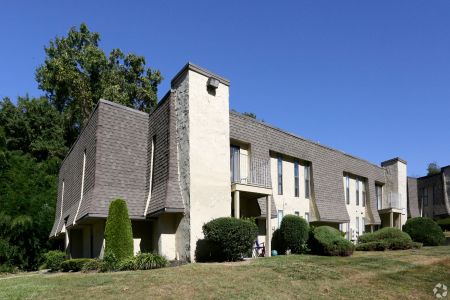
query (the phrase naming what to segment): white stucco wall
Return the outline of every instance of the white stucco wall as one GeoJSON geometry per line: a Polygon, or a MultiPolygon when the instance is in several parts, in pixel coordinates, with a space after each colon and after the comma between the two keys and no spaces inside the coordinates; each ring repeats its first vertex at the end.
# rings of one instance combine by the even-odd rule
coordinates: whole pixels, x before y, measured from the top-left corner
{"type": "Polygon", "coordinates": [[[384,167],[386,171],[386,183],[383,189],[383,202],[393,197],[397,197],[398,194],[400,201],[400,205],[402,210],[401,219],[401,224],[400,228],[406,223],[407,217],[407,166],[404,162],[396,161],[384,167]]]}
{"type": "MultiPolygon", "coordinates": [[[[295,197],[294,161],[294,158],[283,157],[282,173],[283,175],[283,194],[278,196],[278,157],[272,155],[270,159],[271,169],[271,175],[273,194],[278,217],[278,210],[283,210],[283,215],[294,214],[298,212],[301,217],[305,218],[305,213],[309,213],[311,218],[310,207],[310,199],[305,198],[305,179],[304,174],[305,170],[305,166],[299,163],[299,197],[295,197]]],[[[277,228],[279,219],[278,218],[272,219],[272,227],[277,228]]],[[[310,197],[312,197],[312,193],[310,193],[310,197]]]]}
{"type": "Polygon", "coordinates": [[[190,184],[190,255],[192,260],[194,259],[197,240],[203,238],[202,228],[203,224],[215,218],[231,215],[231,190],[229,158],[230,154],[229,145],[230,141],[229,132],[229,87],[221,83],[213,95],[207,92],[208,77],[190,70],[188,74],[189,88],[189,136],[190,184]]]}

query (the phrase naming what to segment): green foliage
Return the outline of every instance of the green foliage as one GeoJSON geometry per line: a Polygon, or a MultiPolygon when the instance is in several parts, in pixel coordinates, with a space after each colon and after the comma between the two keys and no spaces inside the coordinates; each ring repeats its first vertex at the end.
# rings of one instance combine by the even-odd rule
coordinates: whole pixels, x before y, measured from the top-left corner
{"type": "Polygon", "coordinates": [[[362,244],[373,242],[378,242],[382,241],[387,245],[387,249],[394,250],[410,249],[413,247],[413,243],[411,237],[406,233],[397,228],[383,228],[379,230],[372,233],[366,233],[360,236],[357,243],[362,244]]]}
{"type": "Polygon", "coordinates": [[[64,262],[66,255],[64,252],[58,250],[54,250],[48,252],[44,255],[46,267],[52,271],[57,271],[61,269],[61,264],[64,262]]]}
{"type": "Polygon", "coordinates": [[[446,219],[441,219],[437,221],[437,223],[441,228],[441,229],[446,231],[450,231],[450,218],[444,218],[446,219]]]}
{"type": "MultiPolygon", "coordinates": [[[[7,147],[10,150],[19,150],[24,153],[28,153],[38,161],[43,161],[49,159],[55,159],[59,162],[64,156],[68,149],[64,137],[63,117],[45,97],[37,98],[30,98],[27,96],[18,98],[17,105],[14,105],[7,97],[0,101],[0,127],[4,127],[4,133],[6,137],[7,147]]],[[[56,175],[57,169],[54,171],[56,175]]]]}
{"type": "Polygon", "coordinates": [[[441,172],[441,168],[439,166],[436,162],[432,162],[431,164],[430,162],[427,168],[427,171],[428,175],[432,175],[439,174],[441,172]]]}
{"type": "Polygon", "coordinates": [[[64,113],[65,122],[68,134],[67,138],[71,143],[76,138],[80,129],[86,122],[96,103],[102,98],[144,111],[148,112],[157,104],[157,87],[162,79],[160,72],[147,67],[145,57],[132,54],[125,54],[119,49],[112,49],[108,57],[99,46],[100,34],[89,30],[84,22],[79,28],[72,27],[66,37],[55,37],[45,49],[46,56],[45,61],[36,71],[36,79],[40,89],[46,92],[47,96],[59,111],[64,113]]]}
{"type": "Polygon", "coordinates": [[[380,241],[373,241],[364,243],[360,243],[356,245],[356,250],[359,251],[383,251],[387,249],[388,247],[388,243],[382,240],[380,241]]]}
{"type": "Polygon", "coordinates": [[[91,260],[86,262],[83,266],[81,270],[82,272],[99,271],[100,271],[102,264],[102,260],[97,259],[93,259],[91,260]]]}
{"type": "Polygon", "coordinates": [[[251,118],[256,119],[257,117],[255,113],[249,112],[246,112],[242,113],[242,114],[251,118]]]}
{"type": "Polygon", "coordinates": [[[235,261],[242,259],[243,255],[252,249],[258,234],[258,228],[254,222],[247,220],[228,217],[215,219],[203,225],[203,231],[206,240],[217,246],[217,251],[221,251],[217,255],[218,260],[235,261]]]}
{"type": "Polygon", "coordinates": [[[123,199],[116,199],[110,203],[108,217],[106,221],[105,234],[105,252],[112,252],[119,261],[133,256],[133,241],[131,220],[129,219],[127,204],[123,199]]]}
{"type": "Polygon", "coordinates": [[[103,272],[109,272],[118,270],[120,262],[120,261],[113,252],[109,251],[107,252],[105,252],[103,259],[101,262],[100,271],[103,272]]]}
{"type": "Polygon", "coordinates": [[[72,259],[66,260],[61,263],[61,269],[63,272],[67,272],[71,271],[74,272],[78,272],[82,270],[85,264],[95,261],[95,259],[85,258],[79,258],[77,259],[72,259]]]}
{"type": "Polygon", "coordinates": [[[309,237],[308,244],[313,254],[331,256],[351,256],[354,250],[354,245],[349,241],[342,237],[340,233],[337,229],[327,226],[319,226],[310,231],[309,237]]]}
{"type": "Polygon", "coordinates": [[[286,251],[286,247],[283,236],[282,235],[280,229],[276,229],[273,233],[271,242],[272,248],[273,250],[277,250],[277,253],[280,255],[284,254],[286,251]]]}
{"type": "Polygon", "coordinates": [[[308,222],[304,219],[298,216],[292,215],[286,215],[282,220],[280,228],[282,243],[286,248],[291,250],[291,253],[297,254],[304,253],[306,248],[306,243],[308,239],[309,226],[308,222]]]}
{"type": "Polygon", "coordinates": [[[166,258],[160,255],[151,253],[140,253],[134,257],[136,262],[136,266],[138,270],[146,270],[160,268],[166,267],[168,266],[168,262],[166,258]]]}
{"type": "Polygon", "coordinates": [[[422,243],[426,246],[435,246],[444,244],[445,240],[445,237],[442,230],[439,226],[433,219],[429,218],[421,217],[408,219],[403,227],[403,231],[409,234],[413,241],[422,243]]]}

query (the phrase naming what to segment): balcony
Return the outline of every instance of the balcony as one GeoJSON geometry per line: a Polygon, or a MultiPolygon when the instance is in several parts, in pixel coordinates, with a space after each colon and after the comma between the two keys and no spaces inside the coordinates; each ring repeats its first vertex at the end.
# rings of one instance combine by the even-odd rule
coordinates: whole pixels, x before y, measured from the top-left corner
{"type": "Polygon", "coordinates": [[[235,184],[246,185],[263,188],[270,189],[272,188],[271,181],[269,160],[265,160],[254,158],[250,159],[245,155],[240,154],[239,164],[234,165],[239,167],[233,167],[233,163],[231,169],[231,181],[232,185],[235,184]]]}
{"type": "Polygon", "coordinates": [[[381,204],[381,208],[379,204],[378,210],[386,210],[390,209],[399,210],[403,210],[402,203],[402,195],[398,193],[394,193],[392,192],[390,193],[389,193],[382,199],[381,204]]]}

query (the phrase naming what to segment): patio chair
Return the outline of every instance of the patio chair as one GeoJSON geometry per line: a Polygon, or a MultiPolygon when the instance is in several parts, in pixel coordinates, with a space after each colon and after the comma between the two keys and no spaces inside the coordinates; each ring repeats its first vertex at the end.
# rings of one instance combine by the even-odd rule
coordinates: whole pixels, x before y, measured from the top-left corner
{"type": "Polygon", "coordinates": [[[265,255],[265,247],[264,242],[260,243],[259,243],[257,239],[255,242],[255,246],[253,247],[252,256],[252,257],[256,258],[257,257],[264,257],[265,255]]]}

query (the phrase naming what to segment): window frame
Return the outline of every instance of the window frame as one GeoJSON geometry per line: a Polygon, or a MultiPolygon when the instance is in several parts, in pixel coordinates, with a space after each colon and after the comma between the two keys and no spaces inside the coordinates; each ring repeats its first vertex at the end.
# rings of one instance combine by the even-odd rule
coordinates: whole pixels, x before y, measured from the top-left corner
{"type": "Polygon", "coordinates": [[[345,196],[346,204],[349,205],[350,205],[350,179],[348,175],[346,175],[345,178],[345,196]]]}
{"type": "Polygon", "coordinates": [[[299,188],[299,163],[296,159],[294,162],[294,197],[299,197],[300,192],[299,188]]]}
{"type": "Polygon", "coordinates": [[[278,191],[278,195],[283,195],[283,163],[282,156],[280,155],[278,155],[277,160],[277,169],[278,191]]]}
{"type": "Polygon", "coordinates": [[[360,196],[359,198],[360,194],[359,196],[360,192],[360,180],[358,179],[354,180],[356,181],[356,206],[359,206],[360,202],[360,196]]]}
{"type": "Polygon", "coordinates": [[[311,175],[311,170],[309,165],[305,166],[304,167],[305,185],[305,197],[306,199],[310,199],[311,195],[311,175]]]}

